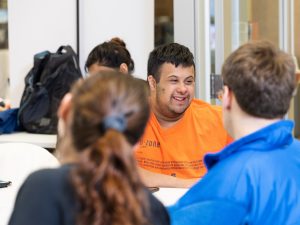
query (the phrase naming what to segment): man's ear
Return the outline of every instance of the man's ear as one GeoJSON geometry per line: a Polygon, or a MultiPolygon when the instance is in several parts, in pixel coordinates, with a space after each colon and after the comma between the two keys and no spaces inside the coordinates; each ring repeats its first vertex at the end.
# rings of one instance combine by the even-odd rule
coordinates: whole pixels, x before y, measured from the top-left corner
{"type": "Polygon", "coordinates": [[[150,90],[152,91],[156,90],[156,82],[155,78],[151,75],[148,75],[147,79],[149,84],[150,90]]]}
{"type": "Polygon", "coordinates": [[[70,111],[71,107],[71,103],[72,97],[71,93],[67,93],[63,98],[60,104],[58,111],[58,118],[64,120],[62,121],[66,121],[70,111]]]}
{"type": "Polygon", "coordinates": [[[222,102],[223,108],[227,109],[231,109],[232,105],[233,92],[232,92],[228,86],[224,86],[223,89],[222,102]]]}
{"type": "Polygon", "coordinates": [[[128,67],[126,63],[121,63],[119,70],[122,74],[123,73],[127,74],[128,72],[128,67]]]}

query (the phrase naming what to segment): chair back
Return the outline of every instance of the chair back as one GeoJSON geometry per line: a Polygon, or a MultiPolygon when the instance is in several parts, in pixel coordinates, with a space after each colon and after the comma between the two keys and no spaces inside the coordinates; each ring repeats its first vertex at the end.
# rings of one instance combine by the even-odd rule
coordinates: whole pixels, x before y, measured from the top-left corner
{"type": "Polygon", "coordinates": [[[31,144],[25,143],[0,143],[0,180],[11,181],[11,185],[5,188],[0,188],[0,225],[6,225],[10,217],[15,202],[16,196],[20,187],[23,183],[29,174],[37,170],[45,168],[51,168],[58,167],[59,163],[57,159],[49,152],[45,149],[39,146],[31,144]]]}

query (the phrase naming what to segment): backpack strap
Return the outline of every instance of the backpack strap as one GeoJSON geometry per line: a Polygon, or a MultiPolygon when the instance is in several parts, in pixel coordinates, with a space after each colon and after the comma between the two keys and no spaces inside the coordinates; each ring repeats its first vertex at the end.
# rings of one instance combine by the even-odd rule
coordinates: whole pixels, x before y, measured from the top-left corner
{"type": "Polygon", "coordinates": [[[56,54],[66,54],[71,55],[73,59],[75,67],[79,70],[80,70],[79,65],[79,63],[78,56],[70,45],[62,45],[64,46],[60,46],[56,52],[56,54]],[[65,53],[64,52],[65,50],[65,53]]]}
{"type": "Polygon", "coordinates": [[[34,56],[34,68],[36,68],[36,71],[34,72],[35,76],[33,76],[33,80],[32,83],[34,84],[40,81],[41,74],[44,68],[50,57],[51,53],[48,51],[44,51],[39,53],[35,55],[34,56]]]}
{"type": "Polygon", "coordinates": [[[59,54],[63,54],[63,50],[64,51],[68,54],[71,54],[77,56],[77,55],[74,51],[72,47],[70,45],[66,45],[64,46],[60,46],[57,51],[56,53],[59,54]]]}

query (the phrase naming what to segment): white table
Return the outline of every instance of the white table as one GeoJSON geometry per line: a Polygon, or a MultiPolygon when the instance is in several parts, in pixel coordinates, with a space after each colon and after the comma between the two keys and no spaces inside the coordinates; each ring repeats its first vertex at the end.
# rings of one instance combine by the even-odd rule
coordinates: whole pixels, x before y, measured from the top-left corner
{"type": "Polygon", "coordinates": [[[55,149],[57,140],[57,135],[43,134],[35,134],[24,132],[15,132],[17,133],[5,134],[1,134],[0,137],[0,143],[28,143],[40,146],[41,147],[48,149],[55,149]]]}
{"type": "Polygon", "coordinates": [[[188,190],[187,188],[159,188],[159,191],[153,193],[153,195],[159,199],[165,206],[169,206],[175,203],[179,198],[185,194],[188,190]]]}

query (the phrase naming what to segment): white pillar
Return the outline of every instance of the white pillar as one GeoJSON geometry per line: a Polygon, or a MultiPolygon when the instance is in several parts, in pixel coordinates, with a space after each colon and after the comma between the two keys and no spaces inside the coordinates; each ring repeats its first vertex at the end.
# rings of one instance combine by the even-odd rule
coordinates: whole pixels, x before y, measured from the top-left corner
{"type": "Polygon", "coordinates": [[[76,50],[76,8],[75,1],[71,0],[28,0],[24,1],[14,0],[9,0],[8,3],[9,39],[9,66],[10,88],[10,94],[11,102],[13,107],[19,107],[20,99],[24,89],[24,78],[33,65],[33,55],[44,50],[56,51],[59,46],[69,44],[76,50]]]}
{"type": "Polygon", "coordinates": [[[80,64],[82,69],[89,53],[96,45],[109,40],[113,37],[117,36],[124,40],[131,55],[135,63],[135,68],[134,75],[141,78],[146,79],[147,77],[147,61],[149,53],[154,47],[154,0],[108,0],[88,0],[90,1],[80,0],[80,64]]]}
{"type": "Polygon", "coordinates": [[[188,47],[194,55],[195,59],[196,69],[196,85],[195,96],[205,101],[210,102],[210,72],[211,72],[209,36],[209,11],[209,0],[174,0],[174,41],[184,45],[188,47]]]}

